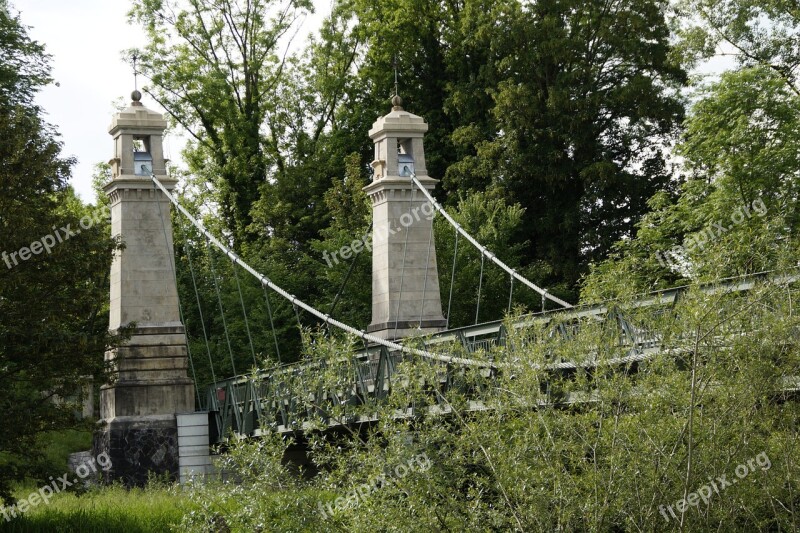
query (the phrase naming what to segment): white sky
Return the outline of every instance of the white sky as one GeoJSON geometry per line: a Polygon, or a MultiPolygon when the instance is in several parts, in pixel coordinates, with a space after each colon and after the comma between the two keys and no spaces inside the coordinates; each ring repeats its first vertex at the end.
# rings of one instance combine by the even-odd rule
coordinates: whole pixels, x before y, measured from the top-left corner
{"type": "MultiPolygon", "coordinates": [[[[113,102],[122,97],[127,102],[134,87],[132,71],[122,60],[121,50],[144,45],[145,41],[142,31],[137,27],[128,25],[126,15],[132,4],[132,0],[11,0],[11,12],[20,11],[22,23],[30,27],[29,33],[32,38],[44,44],[48,53],[52,55],[53,78],[60,86],[50,85],[42,90],[37,100],[47,114],[46,119],[62,133],[63,155],[77,157],[78,163],[73,168],[72,184],[83,200],[93,202],[94,196],[91,186],[92,170],[97,163],[106,162],[113,156],[113,145],[108,130],[114,110],[113,102]]],[[[297,42],[302,42],[301,37],[315,30],[320,21],[330,12],[330,0],[315,0],[316,13],[304,21],[297,42]]],[[[178,163],[183,141],[174,137],[165,141],[166,156],[178,163]]],[[[151,109],[164,111],[145,95],[142,102],[151,109]]]]}
{"type": "MultiPolygon", "coordinates": [[[[29,34],[32,38],[45,44],[47,50],[52,56],[53,76],[59,86],[51,85],[43,89],[37,100],[47,114],[47,120],[56,126],[62,137],[64,155],[76,157],[78,162],[73,168],[72,184],[83,200],[93,202],[94,195],[91,189],[91,175],[95,164],[109,161],[113,153],[113,144],[107,132],[114,109],[113,102],[121,97],[128,102],[134,83],[131,69],[122,61],[121,50],[144,45],[144,37],[138,27],[128,26],[126,14],[132,4],[132,0],[11,0],[12,11],[20,11],[23,24],[30,26],[29,34]]],[[[304,21],[295,44],[303,43],[302,36],[314,31],[331,9],[331,0],[315,0],[316,13],[304,21]]],[[[176,163],[180,163],[180,152],[184,141],[179,137],[173,136],[165,141],[166,156],[176,163]]],[[[705,72],[718,72],[732,66],[731,58],[716,58],[698,70],[705,72]]],[[[145,96],[142,103],[153,109],[163,111],[145,96]]]]}

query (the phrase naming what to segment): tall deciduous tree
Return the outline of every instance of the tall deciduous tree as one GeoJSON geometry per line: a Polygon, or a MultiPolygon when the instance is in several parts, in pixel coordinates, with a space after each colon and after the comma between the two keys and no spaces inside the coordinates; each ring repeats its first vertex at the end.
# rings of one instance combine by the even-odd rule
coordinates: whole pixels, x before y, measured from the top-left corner
{"type": "Polygon", "coordinates": [[[425,142],[428,167],[433,176],[444,179],[443,186],[454,204],[458,191],[483,190],[496,184],[511,204],[519,203],[526,211],[515,241],[526,244],[521,254],[527,264],[546,263],[552,273],[540,281],[549,285],[562,283],[572,288],[590,261],[605,256],[618,238],[629,235],[635,222],[648,210],[646,200],[656,191],[669,185],[666,148],[673,140],[683,115],[683,104],[676,91],[686,83],[686,74],[675,60],[666,18],[667,2],[655,0],[628,0],[621,2],[550,0],[528,4],[512,0],[445,2],[405,0],[388,5],[357,1],[341,3],[353,16],[352,32],[364,40],[364,54],[358,70],[360,92],[352,99],[376,116],[386,108],[378,105],[392,89],[392,63],[397,62],[401,76],[400,90],[408,109],[426,118],[431,126],[425,142]]]}
{"type": "MultiPolygon", "coordinates": [[[[215,2],[208,0],[164,1],[140,3],[131,10],[131,18],[146,28],[150,42],[140,54],[139,65],[151,81],[147,90],[193,138],[184,154],[192,181],[201,195],[186,199],[193,205],[203,201],[204,209],[196,212],[219,211],[221,217],[208,216],[209,225],[260,270],[301,299],[320,305],[317,287],[321,257],[311,257],[310,245],[331,217],[322,198],[334,178],[344,173],[344,156],[353,151],[351,137],[330,135],[356,53],[357,41],[337,29],[344,23],[335,17],[325,23],[319,40],[311,43],[304,53],[289,54],[289,43],[298,27],[297,21],[312,8],[308,0],[215,2]]],[[[298,357],[299,338],[293,308],[272,296],[284,361],[298,357]]],[[[227,342],[219,311],[205,310],[211,344],[220,347],[220,359],[227,359],[227,342]]],[[[264,301],[258,292],[258,298],[246,299],[246,307],[257,314],[264,301]]],[[[227,317],[230,329],[246,330],[242,316],[227,317]]],[[[203,302],[217,302],[213,291],[203,302]]],[[[194,319],[195,334],[200,335],[199,322],[194,319]]],[[[223,264],[219,273],[231,274],[223,264]]],[[[191,288],[184,288],[185,294],[192,295],[191,288]]]]}
{"type": "Polygon", "coordinates": [[[683,0],[677,3],[683,13],[681,33],[684,41],[684,49],[705,59],[719,52],[734,56],[743,67],[759,66],[770,70],[787,84],[794,93],[800,95],[800,82],[797,77],[800,66],[800,51],[797,46],[797,41],[800,36],[800,4],[792,0],[683,0]]]}
{"type": "MultiPolygon", "coordinates": [[[[590,260],[605,257],[614,241],[630,233],[634,223],[647,211],[646,200],[669,182],[664,146],[671,141],[684,112],[675,90],[687,80],[682,68],[670,60],[669,32],[665,19],[666,2],[639,0],[610,3],[551,0],[514,8],[502,17],[507,31],[496,33],[490,43],[499,52],[497,66],[500,82],[492,89],[494,130],[491,137],[474,144],[479,162],[474,172],[491,172],[490,179],[504,189],[511,199],[525,207],[524,230],[530,244],[525,253],[528,261],[541,260],[552,266],[558,280],[574,283],[590,260]]],[[[460,174],[451,173],[452,184],[460,183],[460,174]]]]}
{"type": "Polygon", "coordinates": [[[251,208],[259,196],[259,187],[291,163],[282,147],[288,126],[280,113],[284,112],[277,97],[287,90],[284,86],[284,70],[287,66],[285,46],[296,20],[310,8],[309,0],[289,0],[285,2],[266,0],[213,2],[208,0],[153,0],[137,4],[130,12],[131,18],[146,29],[149,41],[139,57],[141,70],[152,80],[148,92],[192,138],[188,159],[191,170],[216,185],[222,213],[238,244],[250,241],[251,208]]]}
{"type": "MultiPolygon", "coordinates": [[[[463,195],[492,188],[508,206],[518,204],[525,212],[516,228],[504,228],[503,240],[513,247],[520,264],[530,266],[537,282],[567,295],[591,259],[603,256],[617,238],[624,236],[647,209],[645,200],[668,182],[661,146],[669,140],[683,109],[673,90],[684,82],[684,72],[672,62],[663,1],[631,0],[613,4],[552,0],[529,5],[513,0],[465,0],[461,2],[402,0],[389,4],[353,0],[334,3],[332,13],[305,53],[282,60],[277,36],[289,33],[291,16],[270,19],[268,13],[279,5],[268,1],[215,3],[208,0],[164,0],[146,2],[133,8],[132,17],[148,29],[150,40],[140,63],[152,80],[151,92],[196,139],[187,153],[190,170],[198,179],[215,185],[213,193],[234,246],[295,295],[327,308],[333,296],[316,288],[344,276],[330,272],[320,252],[328,248],[312,249],[311,243],[324,239],[353,240],[363,236],[360,222],[349,228],[334,220],[324,199],[326,190],[345,174],[345,156],[357,151],[362,164],[355,167],[365,182],[372,149],[367,133],[375,118],[388,112],[396,65],[406,109],[423,116],[431,126],[425,140],[427,165],[432,176],[443,180],[443,195],[452,208],[463,195]],[[244,77],[245,56],[263,58],[260,76],[244,77]],[[250,48],[242,49],[236,36],[251,31],[250,48]],[[253,94],[252,107],[240,105],[240,94],[253,94]]],[[[281,13],[299,13],[307,4],[288,2],[281,13]]]]}
{"type": "Polygon", "coordinates": [[[680,196],[674,200],[664,193],[657,194],[649,201],[653,210],[640,221],[635,238],[618,243],[616,257],[599,265],[589,280],[586,292],[594,297],[609,297],[618,290],[636,288],[640,290],[684,283],[683,277],[708,280],[774,269],[796,262],[800,216],[797,205],[800,183],[798,179],[798,146],[800,142],[800,115],[797,97],[780,74],[766,67],[753,67],[723,74],[719,81],[704,89],[688,121],[684,141],[677,147],[685,159],[689,179],[680,189],[680,196]],[[628,282],[625,289],[615,282],[614,278],[628,282]]]}
{"type": "MultiPolygon", "coordinates": [[[[0,54],[10,60],[0,68],[0,188],[0,381],[0,405],[3,411],[4,429],[0,434],[0,499],[9,499],[9,482],[37,474],[36,467],[41,452],[35,440],[42,432],[76,426],[74,411],[82,396],[81,387],[106,381],[103,352],[120,338],[108,334],[108,277],[114,244],[109,235],[108,212],[84,206],[67,183],[73,161],[60,155],[61,146],[54,128],[42,121],[40,109],[31,102],[35,94],[50,78],[49,58],[42,45],[30,39],[19,17],[0,9],[0,54]]],[[[43,479],[58,472],[41,472],[43,479]]]]}

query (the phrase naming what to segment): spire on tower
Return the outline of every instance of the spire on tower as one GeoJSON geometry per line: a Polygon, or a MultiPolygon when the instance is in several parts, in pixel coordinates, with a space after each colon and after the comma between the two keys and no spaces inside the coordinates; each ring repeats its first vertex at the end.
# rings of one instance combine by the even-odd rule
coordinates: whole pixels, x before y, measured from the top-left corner
{"type": "Polygon", "coordinates": [[[138,88],[138,77],[137,62],[139,58],[137,52],[134,52],[132,56],[133,69],[134,79],[134,90],[131,94],[132,101],[132,105],[136,106],[138,105],[142,105],[141,102],[142,95],[138,88]]]}
{"type": "Polygon", "coordinates": [[[393,61],[395,84],[394,90],[394,94],[391,99],[393,111],[399,111],[403,110],[402,105],[403,102],[401,97],[399,95],[398,66],[397,53],[395,55],[393,61]]]}
{"type": "Polygon", "coordinates": [[[399,96],[399,92],[398,73],[398,61],[397,54],[395,54],[394,57],[393,61],[394,73],[395,83],[394,92],[394,96],[399,96]]]}

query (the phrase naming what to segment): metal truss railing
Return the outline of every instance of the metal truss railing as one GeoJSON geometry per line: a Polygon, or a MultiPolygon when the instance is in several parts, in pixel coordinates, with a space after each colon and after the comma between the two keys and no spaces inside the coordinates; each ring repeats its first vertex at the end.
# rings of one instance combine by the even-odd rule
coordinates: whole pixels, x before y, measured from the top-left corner
{"type": "MultiPolygon", "coordinates": [[[[342,355],[329,361],[300,362],[249,376],[236,377],[210,386],[206,392],[205,410],[209,411],[212,442],[218,442],[231,434],[241,437],[258,436],[264,431],[287,433],[303,432],[313,423],[333,427],[368,421],[359,407],[381,401],[391,392],[397,364],[414,356],[383,346],[370,346],[348,356],[342,355]],[[334,387],[320,384],[319,375],[334,366],[340,373],[334,387]],[[338,406],[339,416],[331,416],[334,406],[338,406]]],[[[616,329],[621,356],[604,362],[613,365],[625,365],[655,356],[660,352],[660,337],[629,318],[637,309],[656,314],[671,309],[688,287],[679,287],[642,296],[631,303],[611,302],[527,315],[513,322],[497,321],[444,331],[425,338],[414,339],[424,350],[444,353],[456,346],[470,356],[482,352],[488,364],[481,365],[488,380],[506,367],[508,363],[492,361],[491,356],[496,347],[506,347],[509,327],[517,329],[535,326],[549,337],[574,338],[584,322],[600,322],[616,329]]],[[[792,284],[800,279],[800,274],[794,272],[787,274],[762,273],[746,277],[730,279],[700,287],[701,292],[708,295],[748,291],[762,282],[792,284]]],[[[442,394],[458,386],[459,356],[448,361],[424,359],[437,368],[435,388],[442,394]]],[[[546,369],[554,372],[565,371],[592,364],[569,361],[552,361],[546,369]]]]}

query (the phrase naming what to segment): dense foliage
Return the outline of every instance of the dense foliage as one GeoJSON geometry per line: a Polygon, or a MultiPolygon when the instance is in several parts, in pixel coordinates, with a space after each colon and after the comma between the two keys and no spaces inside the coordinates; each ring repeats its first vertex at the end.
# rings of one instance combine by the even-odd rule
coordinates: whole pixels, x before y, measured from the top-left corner
{"type": "MultiPolygon", "coordinates": [[[[309,455],[321,472],[309,482],[291,474],[281,459],[290,443],[276,436],[251,443],[232,444],[222,463],[229,480],[195,487],[191,496],[203,510],[186,517],[183,524],[196,532],[223,522],[234,531],[274,526],[286,531],[317,529],[350,531],[513,530],[525,531],[756,530],[796,530],[796,489],[792,481],[800,474],[800,451],[795,420],[799,414],[794,381],[800,369],[796,342],[798,319],[792,308],[798,288],[779,284],[761,286],[745,294],[703,293],[697,286],[687,289],[673,307],[635,310],[626,299],[615,302],[627,322],[661,341],[662,352],[638,361],[614,362],[629,349],[619,344],[619,324],[613,312],[606,321],[583,318],[575,336],[549,335],[557,324],[551,323],[511,331],[504,347],[469,356],[478,362],[487,357],[508,363],[491,382],[477,368],[458,373],[461,386],[440,395],[436,368],[422,359],[402,364],[387,401],[362,406],[310,405],[334,419],[367,415],[380,421],[341,433],[307,432],[309,455]],[[272,491],[298,495],[275,520],[274,500],[263,495],[272,491]],[[586,369],[552,370],[545,365],[564,360],[590,364],[586,369]],[[218,503],[233,500],[242,504],[227,511],[218,503]],[[309,489],[326,491],[308,500],[309,489]],[[413,407],[414,417],[399,416],[413,407]]],[[[341,373],[331,361],[315,386],[336,388],[341,373]]],[[[318,337],[310,354],[324,355],[327,350],[318,337]]]]}
{"type": "Polygon", "coordinates": [[[33,475],[44,477],[52,472],[37,471],[43,457],[36,438],[43,432],[72,427],[76,424],[75,414],[91,384],[107,380],[102,353],[119,338],[108,333],[108,275],[115,243],[109,238],[109,212],[83,205],[67,184],[72,160],[62,157],[56,131],[42,119],[42,111],[32,102],[37,90],[49,81],[49,58],[42,45],[31,40],[19,18],[0,8],[0,51],[4,59],[0,72],[0,200],[0,378],[0,400],[5,424],[0,436],[0,502],[10,498],[9,482],[33,475]]]}
{"type": "MultiPolygon", "coordinates": [[[[361,186],[368,184],[372,146],[366,134],[375,118],[387,112],[396,67],[406,108],[427,119],[426,158],[430,175],[443,181],[438,194],[452,210],[481,203],[474,193],[485,193],[495,207],[460,214],[501,258],[559,296],[575,302],[579,280],[592,261],[604,258],[618,239],[629,236],[648,208],[647,201],[655,192],[674,190],[666,151],[674,141],[684,110],[678,91],[687,81],[677,50],[670,41],[668,4],[651,0],[631,0],[608,6],[602,2],[547,1],[529,5],[514,0],[447,2],[409,0],[391,4],[355,1],[333,2],[329,16],[303,49],[289,46],[309,3],[296,0],[216,3],[205,0],[156,0],[135,4],[130,20],[145,29],[149,43],[136,52],[140,69],[150,80],[145,90],[166,109],[174,124],[189,132],[185,202],[250,262],[289,292],[351,324],[364,328],[370,321],[369,252],[348,261],[330,265],[323,255],[362,238],[370,232],[361,186]],[[515,210],[511,220],[496,215],[506,209],[515,210]]],[[[243,335],[225,335],[215,288],[209,276],[200,276],[198,292],[202,308],[188,325],[194,340],[207,336],[216,356],[239,369],[253,361],[242,317],[224,297],[237,290],[223,264],[226,280],[220,288],[227,321],[243,335]]],[[[447,228],[437,225],[442,301],[449,301],[450,293],[467,294],[451,307],[450,325],[474,323],[480,267],[474,267],[476,254],[462,243],[455,277],[449,276],[454,240],[447,228]]],[[[275,305],[277,337],[284,362],[299,358],[299,338],[292,307],[279,300],[275,305]]],[[[510,281],[489,267],[481,298],[486,304],[478,319],[507,308],[510,281]]],[[[245,288],[245,307],[262,316],[263,297],[245,288]]],[[[541,301],[522,290],[513,303],[539,310],[541,301]]],[[[198,301],[188,275],[181,275],[183,301],[198,301]]],[[[201,361],[203,381],[213,379],[201,361]]],[[[305,326],[315,323],[301,314],[305,326]]],[[[274,361],[278,353],[262,353],[274,361]]]]}
{"type": "MultiPolygon", "coordinates": [[[[563,325],[574,336],[553,335],[554,323],[510,331],[504,347],[468,357],[508,362],[488,386],[483,373],[467,369],[461,376],[462,386],[441,397],[434,368],[420,360],[402,365],[387,403],[363,405],[362,412],[380,422],[336,437],[319,429],[308,433],[309,456],[321,473],[308,483],[291,476],[279,462],[290,442],[274,439],[234,446],[225,464],[245,482],[197,487],[192,495],[204,510],[185,518],[185,525],[198,531],[224,519],[227,527],[247,529],[272,524],[273,513],[261,495],[266,491],[326,490],[317,502],[298,499],[287,513],[286,529],[425,531],[444,530],[792,530],[797,528],[795,480],[798,474],[796,377],[798,373],[796,285],[765,284],[745,294],[703,293],[700,283],[777,268],[794,274],[797,263],[797,94],[790,76],[750,54],[739,69],[697,87],[694,104],[675,152],[681,155],[683,183],[666,183],[666,169],[655,158],[634,167],[656,180],[641,184],[641,213],[615,220],[613,182],[591,181],[613,167],[583,159],[582,175],[598,200],[580,216],[600,216],[596,242],[620,238],[608,259],[596,261],[581,287],[585,300],[617,299],[608,320],[585,319],[563,325]],[[615,311],[661,346],[659,355],[625,363],[615,311]],[[629,304],[641,291],[689,284],[671,309],[632,308],[629,304]],[[215,503],[233,495],[252,512],[220,513],[215,503]],[[545,366],[558,361],[591,362],[587,369],[552,371],[545,366]],[[411,468],[409,461],[424,456],[426,468],[411,468]],[[486,411],[469,408],[476,399],[491,407],[486,411]],[[628,229],[604,234],[604,224],[628,229]],[[415,418],[397,417],[414,406],[415,418]],[[447,415],[436,414],[444,403],[447,415]]],[[[588,103],[568,96],[537,112],[526,84],[530,75],[506,86],[508,106],[498,117],[499,92],[469,89],[460,94],[479,120],[450,137],[432,124],[432,147],[471,138],[476,153],[432,149],[433,154],[458,154],[453,162],[431,156],[448,185],[459,181],[459,192],[448,201],[458,220],[514,264],[527,264],[532,279],[550,279],[563,264],[555,260],[536,262],[527,252],[541,244],[524,220],[532,204],[512,194],[514,154],[505,151],[510,140],[529,142],[535,151],[547,148],[532,129],[516,133],[513,127],[534,128],[551,114],[570,127],[618,150],[658,147],[647,135],[667,129],[642,130],[638,141],[619,123],[628,144],[577,122],[588,103]],[[470,168],[491,169],[500,162],[506,169],[499,183],[468,182],[470,168]],[[486,141],[495,119],[501,121],[503,135],[486,141]]],[[[331,250],[348,241],[348,225],[364,233],[369,222],[351,165],[346,178],[331,189],[333,222],[314,249],[331,250]]],[[[405,10],[384,14],[381,7],[353,2],[350,9],[363,11],[356,29],[387,26],[399,42],[415,41],[405,10]]],[[[521,11],[506,19],[489,10],[459,11],[460,3],[415,11],[416,18],[449,21],[467,13],[500,26],[510,21],[532,32],[539,20],[528,20],[521,11]]],[[[476,257],[457,259],[456,293],[461,297],[450,317],[461,323],[473,322],[476,257]]],[[[410,55],[421,72],[442,67],[449,51],[435,25],[421,25],[421,46],[432,53],[410,55]]],[[[708,10],[698,19],[683,20],[681,49],[688,66],[707,50],[708,10]]],[[[447,302],[453,231],[437,225],[443,300],[447,302]]],[[[488,274],[487,312],[494,316],[506,309],[507,280],[488,274]]],[[[408,97],[416,106],[455,86],[436,92],[438,77],[420,77],[419,98],[411,88],[408,97]]],[[[512,38],[475,25],[458,46],[512,38]]],[[[379,73],[393,60],[389,51],[374,46],[365,53],[364,69],[373,55],[379,73]]],[[[308,356],[324,358],[331,350],[321,334],[305,345],[308,356]]],[[[497,47],[483,46],[475,63],[487,78],[497,47]]],[[[328,358],[329,370],[320,375],[318,387],[335,387],[341,373],[328,358]]],[[[545,66],[559,55],[556,46],[544,58],[522,53],[515,59],[545,66]]],[[[580,253],[599,260],[610,251],[581,241],[580,253]]],[[[736,18],[738,32],[718,34],[747,39],[747,27],[736,18]]],[[[313,405],[335,419],[344,407],[313,405]]],[[[342,280],[349,265],[339,265],[326,275],[342,280]]],[[[575,235],[561,225],[549,235],[561,239],[575,235]]],[[[452,108],[442,104],[436,113],[455,121],[452,108]]],[[[620,102],[607,93],[597,100],[604,106],[620,102]]],[[[769,49],[769,38],[759,32],[759,51],[769,49]]],[[[540,43],[540,39],[516,42],[520,49],[540,43]]],[[[518,62],[510,64],[510,72],[527,73],[518,62]]],[[[359,70],[366,89],[371,70],[359,70]]],[[[544,2],[530,7],[531,12],[556,4],[544,2]]],[[[527,183],[525,193],[545,193],[527,183]]],[[[351,274],[369,280],[366,268],[351,274]]],[[[778,51],[785,27],[773,43],[778,51]]],[[[521,297],[530,309],[536,299],[521,297]]],[[[724,17],[728,4],[713,14],[724,17]]],[[[473,85],[483,78],[470,74],[473,85]]],[[[647,102],[639,93],[632,101],[647,102]]]]}

